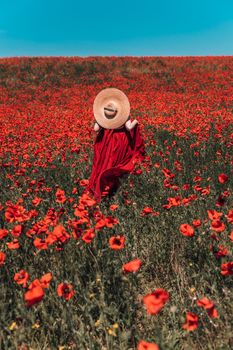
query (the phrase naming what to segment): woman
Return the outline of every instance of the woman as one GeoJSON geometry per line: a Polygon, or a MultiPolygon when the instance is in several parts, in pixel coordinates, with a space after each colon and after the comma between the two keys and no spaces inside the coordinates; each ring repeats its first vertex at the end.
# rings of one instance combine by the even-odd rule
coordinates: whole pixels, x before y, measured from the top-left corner
{"type": "Polygon", "coordinates": [[[125,174],[132,172],[136,162],[142,160],[145,154],[144,142],[139,131],[138,120],[131,121],[129,115],[129,103],[127,98],[121,90],[109,88],[100,92],[101,98],[98,104],[98,94],[94,104],[94,112],[96,121],[94,125],[94,130],[98,133],[94,145],[94,153],[92,169],[87,189],[99,203],[101,196],[108,194],[111,195],[116,191],[119,186],[121,177],[125,174]]]}

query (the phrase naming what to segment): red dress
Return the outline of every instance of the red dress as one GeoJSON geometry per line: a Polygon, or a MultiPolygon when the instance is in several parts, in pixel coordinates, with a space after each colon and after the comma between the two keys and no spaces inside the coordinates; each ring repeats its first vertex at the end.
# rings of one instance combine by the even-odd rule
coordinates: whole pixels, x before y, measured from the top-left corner
{"type": "Polygon", "coordinates": [[[101,195],[108,185],[110,193],[114,192],[118,187],[120,183],[119,178],[123,175],[132,171],[134,167],[135,162],[142,160],[145,154],[145,149],[144,142],[139,130],[139,126],[137,123],[134,128],[128,131],[125,126],[119,129],[107,129],[101,128],[98,133],[94,145],[94,151],[93,164],[88,186],[87,189],[94,197],[99,202],[101,199],[101,195]]]}

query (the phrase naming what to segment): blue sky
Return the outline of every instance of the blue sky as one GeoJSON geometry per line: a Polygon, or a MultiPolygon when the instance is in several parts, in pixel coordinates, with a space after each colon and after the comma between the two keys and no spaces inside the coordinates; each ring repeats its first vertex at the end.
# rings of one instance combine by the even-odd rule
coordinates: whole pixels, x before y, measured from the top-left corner
{"type": "Polygon", "coordinates": [[[233,0],[195,0],[173,0],[140,0],[107,0],[100,1],[84,0],[10,0],[6,1],[0,0],[0,57],[21,56],[176,56],[233,55],[233,0]]]}

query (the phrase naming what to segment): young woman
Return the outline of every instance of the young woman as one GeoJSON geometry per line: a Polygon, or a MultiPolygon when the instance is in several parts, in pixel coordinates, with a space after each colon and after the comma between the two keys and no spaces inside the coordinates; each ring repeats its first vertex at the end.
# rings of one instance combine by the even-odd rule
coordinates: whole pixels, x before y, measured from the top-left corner
{"type": "Polygon", "coordinates": [[[96,121],[94,125],[94,130],[98,132],[94,144],[94,153],[92,169],[87,189],[94,197],[99,202],[102,196],[107,194],[112,195],[116,191],[120,184],[120,178],[125,174],[132,172],[133,169],[136,162],[142,160],[145,154],[144,142],[140,133],[138,121],[136,120],[131,121],[130,116],[126,113],[130,111],[124,108],[125,100],[119,102],[119,100],[114,101],[114,97],[111,93],[115,90],[119,91],[123,94],[119,89],[110,89],[104,89],[105,94],[110,95],[110,103],[105,95],[102,108],[104,114],[98,119],[98,110],[95,115],[97,120],[101,122],[102,126],[96,121]],[[120,126],[111,128],[111,122],[113,126],[120,124],[120,126]],[[123,116],[119,114],[119,113],[126,114],[123,116]]]}

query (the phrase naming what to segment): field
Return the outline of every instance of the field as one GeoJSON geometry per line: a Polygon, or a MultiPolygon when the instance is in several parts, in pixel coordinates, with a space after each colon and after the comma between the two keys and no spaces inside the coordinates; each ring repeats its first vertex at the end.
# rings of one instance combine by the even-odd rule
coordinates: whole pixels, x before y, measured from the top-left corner
{"type": "Polygon", "coordinates": [[[69,57],[0,58],[0,272],[1,283],[0,296],[0,349],[35,350],[43,349],[114,350],[225,350],[233,348],[233,296],[232,292],[233,260],[233,57],[69,57]],[[125,92],[131,104],[131,117],[138,120],[146,148],[146,157],[122,183],[114,197],[104,199],[98,204],[83,193],[90,177],[93,155],[93,144],[96,134],[93,129],[94,119],[92,109],[94,98],[105,87],[116,87],[125,92]]]}

